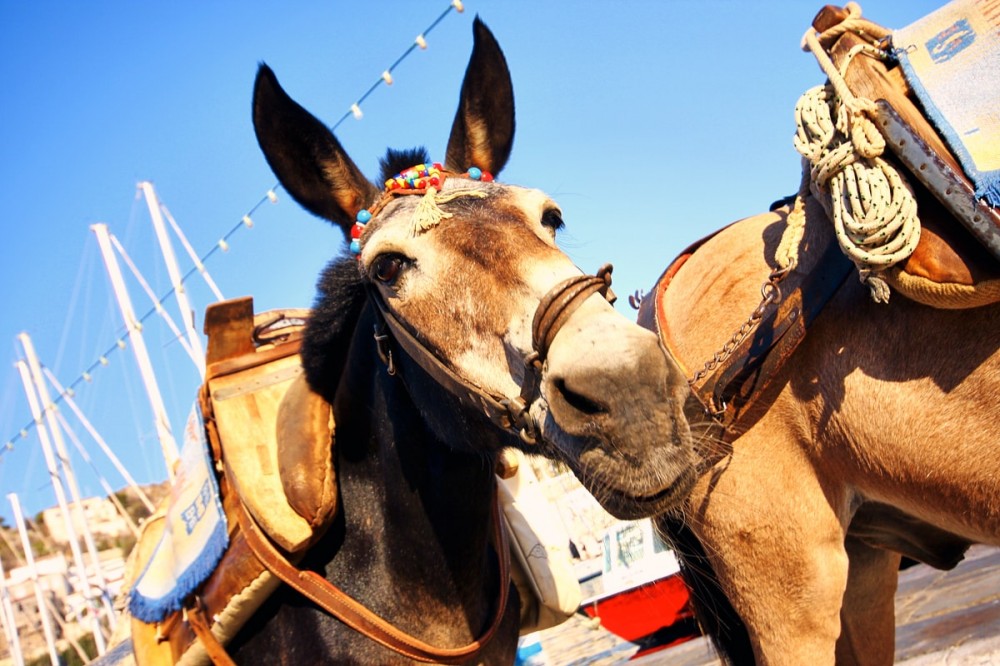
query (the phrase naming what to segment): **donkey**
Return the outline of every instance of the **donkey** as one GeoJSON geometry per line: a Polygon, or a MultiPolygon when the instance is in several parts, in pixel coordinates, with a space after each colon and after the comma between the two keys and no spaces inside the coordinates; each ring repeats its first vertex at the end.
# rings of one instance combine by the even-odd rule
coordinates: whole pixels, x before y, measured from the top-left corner
{"type": "Polygon", "coordinates": [[[741,664],[892,664],[894,659],[896,576],[903,556],[943,569],[955,567],[973,542],[1000,546],[1000,477],[996,472],[1000,380],[1000,214],[979,196],[905,84],[890,31],[861,17],[859,5],[821,8],[803,40],[830,79],[800,99],[795,145],[804,158],[800,192],[767,212],[733,223],[688,249],[657,282],[654,297],[641,301],[639,321],[656,330],[692,379],[689,421],[704,459],[690,497],[659,523],[673,538],[702,621],[730,661],[741,664]],[[906,237],[897,231],[918,210],[920,227],[906,237]],[[908,249],[890,262],[877,263],[904,246],[908,249]]]}
{"type": "Polygon", "coordinates": [[[624,518],[663,512],[682,500],[694,480],[694,455],[683,410],[688,385],[676,365],[665,356],[655,335],[618,314],[608,302],[609,269],[586,277],[555,244],[556,231],[564,225],[558,205],[541,192],[495,182],[510,154],[514,130],[514,102],[507,63],[493,35],[477,17],[474,23],[474,43],[443,165],[432,164],[423,150],[389,151],[382,163],[384,189],[367,180],[325,125],[287,96],[269,67],[261,64],[254,88],[253,122],[262,152],[283,186],[305,209],[339,226],[352,251],[334,259],[322,274],[300,355],[308,385],[334,408],[339,502],[336,519],[297,567],[328,580],[406,636],[395,649],[351,629],[287,586],[280,587],[227,647],[238,663],[391,663],[415,660],[487,663],[512,663],[518,634],[518,598],[501,572],[503,546],[494,543],[495,469],[500,451],[508,446],[562,459],[609,511],[624,518]],[[432,645],[431,651],[410,650],[413,644],[432,645]]]}

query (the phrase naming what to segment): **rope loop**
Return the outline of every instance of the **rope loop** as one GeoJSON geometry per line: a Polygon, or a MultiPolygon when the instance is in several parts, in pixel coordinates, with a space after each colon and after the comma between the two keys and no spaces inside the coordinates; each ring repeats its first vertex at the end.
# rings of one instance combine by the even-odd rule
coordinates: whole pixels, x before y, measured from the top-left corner
{"type": "MultiPolygon", "coordinates": [[[[876,126],[877,108],[870,99],[854,96],[843,78],[851,61],[859,55],[883,58],[885,53],[875,46],[887,33],[885,29],[860,18],[860,8],[849,2],[847,19],[820,35],[809,29],[803,37],[804,48],[811,51],[828,77],[828,83],[808,90],[801,96],[795,107],[796,132],[793,142],[808,168],[808,188],[825,207],[833,221],[836,237],[841,248],[857,267],[861,281],[869,287],[874,301],[888,302],[889,287],[879,274],[888,268],[906,260],[918,245],[920,226],[912,190],[901,174],[881,156],[887,144],[876,126]],[[838,71],[824,47],[846,32],[861,34],[868,41],[851,48],[838,71]]],[[[782,247],[785,262],[791,255],[790,248],[782,247]]]]}

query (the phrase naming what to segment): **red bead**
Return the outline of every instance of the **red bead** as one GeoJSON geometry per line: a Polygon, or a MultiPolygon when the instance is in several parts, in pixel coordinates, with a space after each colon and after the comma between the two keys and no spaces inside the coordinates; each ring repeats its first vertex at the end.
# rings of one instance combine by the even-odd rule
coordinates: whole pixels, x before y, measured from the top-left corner
{"type": "Polygon", "coordinates": [[[484,171],[482,172],[481,181],[484,182],[491,182],[493,181],[493,177],[491,173],[484,171]]]}
{"type": "Polygon", "coordinates": [[[355,224],[351,230],[351,238],[355,240],[359,238],[364,228],[361,224],[355,224]]]}

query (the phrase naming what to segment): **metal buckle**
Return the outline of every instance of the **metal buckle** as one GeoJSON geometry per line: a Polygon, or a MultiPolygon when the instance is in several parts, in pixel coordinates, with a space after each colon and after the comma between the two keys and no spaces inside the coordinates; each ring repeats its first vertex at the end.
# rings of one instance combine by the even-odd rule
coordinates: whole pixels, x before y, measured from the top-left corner
{"type": "Polygon", "coordinates": [[[396,373],[392,351],[389,343],[390,337],[385,331],[385,327],[384,323],[378,323],[373,326],[374,330],[374,337],[378,354],[383,363],[386,365],[388,374],[393,377],[396,373]]]}

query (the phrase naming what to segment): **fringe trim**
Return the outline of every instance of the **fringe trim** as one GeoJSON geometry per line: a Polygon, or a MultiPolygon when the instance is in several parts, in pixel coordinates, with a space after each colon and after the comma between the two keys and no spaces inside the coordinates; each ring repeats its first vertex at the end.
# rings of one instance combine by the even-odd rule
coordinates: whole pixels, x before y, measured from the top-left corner
{"type": "Polygon", "coordinates": [[[992,174],[975,193],[977,197],[984,199],[986,203],[993,207],[1000,207],[1000,173],[992,174]]]}
{"type": "MultiPolygon", "coordinates": [[[[181,609],[185,597],[212,573],[221,559],[228,545],[228,537],[226,521],[219,521],[205,545],[203,552],[177,579],[173,589],[162,597],[154,599],[143,595],[133,587],[128,593],[128,609],[131,615],[144,622],[151,623],[162,621],[170,614],[181,609]]],[[[155,549],[150,561],[155,560],[155,549]]],[[[164,545],[162,540],[156,550],[164,545]]]]}
{"type": "Polygon", "coordinates": [[[453,214],[442,210],[439,205],[461,197],[468,197],[485,198],[488,194],[483,190],[471,189],[454,190],[447,193],[438,193],[437,189],[429,186],[420,201],[415,212],[413,222],[413,231],[414,235],[420,234],[437,225],[444,219],[453,217],[453,214]]]}

